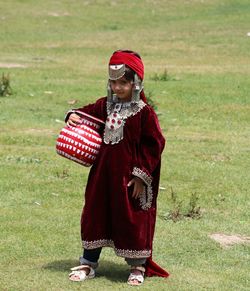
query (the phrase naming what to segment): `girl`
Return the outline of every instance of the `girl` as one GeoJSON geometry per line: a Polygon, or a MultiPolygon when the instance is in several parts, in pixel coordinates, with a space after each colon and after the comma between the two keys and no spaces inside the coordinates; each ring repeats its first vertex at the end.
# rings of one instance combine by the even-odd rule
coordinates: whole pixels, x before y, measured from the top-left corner
{"type": "Polygon", "coordinates": [[[83,209],[81,220],[81,231],[82,243],[84,251],[80,261],[81,266],[73,268],[69,276],[71,281],[81,281],[94,277],[102,247],[112,247],[117,255],[123,257],[131,267],[128,284],[133,285],[141,285],[144,280],[144,275],[149,276],[158,275],[166,278],[169,274],[152,261],[152,245],[156,215],[156,202],[159,183],[161,154],[164,148],[165,142],[154,110],[147,104],[143,89],[144,66],[140,57],[137,53],[127,50],[118,50],[113,53],[109,62],[109,77],[107,89],[107,97],[101,98],[94,103],[81,108],[69,111],[65,120],[69,126],[74,126],[81,122],[81,118],[76,114],[75,110],[87,113],[105,121],[105,126],[102,145],[99,154],[90,171],[85,194],[85,205],[83,209]]]}

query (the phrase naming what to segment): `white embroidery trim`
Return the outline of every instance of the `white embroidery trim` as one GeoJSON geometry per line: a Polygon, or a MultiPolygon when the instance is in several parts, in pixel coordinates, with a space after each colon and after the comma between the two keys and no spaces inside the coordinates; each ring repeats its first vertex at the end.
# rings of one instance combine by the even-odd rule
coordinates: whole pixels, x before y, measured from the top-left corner
{"type": "Polygon", "coordinates": [[[123,138],[123,129],[125,125],[126,121],[126,119],[137,114],[139,112],[146,106],[146,103],[142,100],[137,101],[139,102],[132,102],[120,103],[111,102],[107,101],[107,117],[111,116],[112,113],[118,113],[122,121],[121,125],[117,130],[108,128],[107,120],[106,122],[104,132],[104,142],[107,144],[111,143],[112,144],[116,144],[120,142],[123,138]],[[116,107],[119,103],[120,108],[118,111],[120,112],[117,112],[116,107]]]}
{"type": "Polygon", "coordinates": [[[128,102],[124,103],[120,102],[111,102],[107,101],[107,115],[109,115],[114,112],[115,108],[117,104],[121,104],[122,106],[121,110],[120,111],[120,115],[125,119],[131,116],[133,116],[137,114],[146,104],[143,100],[140,100],[136,102],[128,102]]]}
{"type": "Polygon", "coordinates": [[[150,176],[142,170],[140,168],[136,167],[134,167],[132,173],[133,175],[138,177],[142,179],[148,187],[149,186],[150,186],[152,182],[152,176],[150,176]]]}
{"type": "Polygon", "coordinates": [[[100,239],[102,240],[88,241],[82,241],[82,244],[83,248],[88,249],[93,249],[101,247],[112,247],[114,250],[117,256],[128,258],[141,258],[150,257],[151,253],[151,250],[135,250],[119,249],[114,246],[114,244],[113,240],[105,239],[100,239]]]}
{"type": "Polygon", "coordinates": [[[143,180],[146,185],[143,192],[140,196],[139,198],[140,202],[140,205],[143,210],[147,210],[151,207],[153,198],[153,193],[151,183],[152,185],[152,177],[148,175],[143,171],[140,168],[134,167],[132,173],[134,176],[138,177],[143,180]]]}

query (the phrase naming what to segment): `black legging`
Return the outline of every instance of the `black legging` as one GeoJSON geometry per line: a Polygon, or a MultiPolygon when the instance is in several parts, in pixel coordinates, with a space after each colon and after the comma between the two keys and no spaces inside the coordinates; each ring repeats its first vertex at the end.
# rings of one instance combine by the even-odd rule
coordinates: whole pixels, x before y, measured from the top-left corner
{"type": "MultiPolygon", "coordinates": [[[[83,259],[86,263],[89,262],[93,263],[93,267],[96,267],[102,250],[101,246],[100,248],[92,249],[84,249],[83,258],[83,259]]],[[[146,258],[125,258],[125,260],[129,265],[134,266],[144,265],[146,262],[146,258]]]]}

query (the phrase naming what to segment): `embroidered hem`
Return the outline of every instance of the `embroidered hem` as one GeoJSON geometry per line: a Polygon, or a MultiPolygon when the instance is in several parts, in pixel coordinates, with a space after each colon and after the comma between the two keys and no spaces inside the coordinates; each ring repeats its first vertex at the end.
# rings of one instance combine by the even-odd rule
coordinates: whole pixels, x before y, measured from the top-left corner
{"type": "Polygon", "coordinates": [[[93,249],[101,247],[112,247],[114,250],[117,256],[123,257],[126,258],[143,258],[150,257],[151,253],[151,250],[136,250],[120,249],[116,248],[114,244],[113,240],[105,239],[99,239],[101,240],[89,241],[82,241],[82,244],[83,248],[88,249],[93,249]]]}
{"type": "Polygon", "coordinates": [[[146,186],[143,192],[140,196],[139,198],[140,202],[140,205],[143,210],[147,210],[151,207],[153,198],[153,192],[151,184],[152,184],[152,177],[150,176],[139,168],[135,167],[134,166],[132,173],[134,176],[138,177],[143,180],[146,185],[146,186]]]}

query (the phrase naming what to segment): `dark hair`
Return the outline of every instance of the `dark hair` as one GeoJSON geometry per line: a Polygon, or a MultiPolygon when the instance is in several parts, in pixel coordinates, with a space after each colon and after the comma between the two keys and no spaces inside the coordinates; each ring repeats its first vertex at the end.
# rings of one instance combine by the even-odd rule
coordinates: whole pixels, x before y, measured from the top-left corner
{"type": "Polygon", "coordinates": [[[125,72],[124,76],[127,81],[134,81],[135,72],[130,68],[129,67],[125,65],[125,72]]]}

